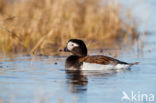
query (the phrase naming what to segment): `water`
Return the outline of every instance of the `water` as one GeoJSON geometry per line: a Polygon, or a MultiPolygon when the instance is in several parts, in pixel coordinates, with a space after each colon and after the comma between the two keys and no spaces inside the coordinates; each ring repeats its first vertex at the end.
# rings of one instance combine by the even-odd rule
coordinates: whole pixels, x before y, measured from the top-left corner
{"type": "MultiPolygon", "coordinates": [[[[131,103],[133,102],[127,101],[120,101],[123,95],[123,91],[129,95],[133,92],[138,95],[145,94],[152,94],[156,95],[156,91],[155,87],[156,81],[156,45],[156,28],[155,30],[156,24],[156,16],[155,12],[156,8],[156,0],[143,0],[137,7],[135,11],[136,15],[140,12],[139,17],[143,17],[142,20],[145,20],[144,16],[147,13],[151,13],[148,19],[148,23],[146,26],[147,31],[152,32],[144,38],[144,43],[142,52],[138,51],[138,49],[132,50],[123,51],[123,54],[120,55],[119,59],[129,62],[139,61],[140,64],[132,67],[131,70],[110,74],[97,75],[81,76],[76,74],[72,76],[66,73],[64,69],[64,65],[65,57],[55,57],[33,56],[28,56],[18,55],[11,58],[4,56],[0,56],[0,103],[131,103]],[[148,11],[144,14],[144,10],[148,11]]],[[[135,100],[133,103],[152,103],[144,100],[139,102],[135,100]]],[[[144,25],[141,26],[140,31],[143,29],[144,25]]],[[[128,4],[130,5],[134,3],[133,2],[128,4]]],[[[136,49],[138,44],[136,42],[136,49]]],[[[156,97],[155,99],[154,103],[156,102],[156,97]]]]}

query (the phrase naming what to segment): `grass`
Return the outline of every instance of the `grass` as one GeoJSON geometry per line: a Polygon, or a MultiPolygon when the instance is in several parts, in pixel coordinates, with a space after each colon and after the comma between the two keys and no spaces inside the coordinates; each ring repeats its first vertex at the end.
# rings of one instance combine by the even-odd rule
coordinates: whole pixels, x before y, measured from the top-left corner
{"type": "Polygon", "coordinates": [[[115,0],[104,1],[98,0],[18,0],[13,2],[9,0],[0,0],[0,51],[3,53],[23,53],[44,54],[51,55],[58,54],[59,49],[65,46],[67,41],[72,38],[77,38],[82,39],[87,43],[89,48],[97,49],[112,45],[118,43],[118,42],[123,43],[128,40],[129,37],[133,38],[137,38],[137,26],[130,10],[126,9],[115,0]]]}

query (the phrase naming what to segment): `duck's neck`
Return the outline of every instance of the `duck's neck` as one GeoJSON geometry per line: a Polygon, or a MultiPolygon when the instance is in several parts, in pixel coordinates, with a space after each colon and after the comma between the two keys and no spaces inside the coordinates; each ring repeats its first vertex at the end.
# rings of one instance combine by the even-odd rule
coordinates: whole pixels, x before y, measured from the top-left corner
{"type": "Polygon", "coordinates": [[[87,56],[87,49],[86,48],[82,49],[76,48],[74,50],[73,48],[72,54],[76,56],[83,57],[87,56]]]}
{"type": "Polygon", "coordinates": [[[82,58],[87,56],[87,54],[82,54],[78,53],[80,54],[76,53],[77,54],[74,53],[72,54],[81,58],[82,58]]]}

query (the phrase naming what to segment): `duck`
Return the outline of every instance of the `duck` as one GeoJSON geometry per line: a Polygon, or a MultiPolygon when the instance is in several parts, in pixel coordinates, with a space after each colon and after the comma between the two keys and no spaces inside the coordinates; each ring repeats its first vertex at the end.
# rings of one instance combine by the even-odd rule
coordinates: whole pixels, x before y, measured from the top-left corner
{"type": "Polygon", "coordinates": [[[94,55],[90,56],[88,55],[88,51],[86,46],[83,40],[77,39],[70,39],[67,43],[66,47],[64,48],[64,52],[70,52],[73,54],[68,57],[67,58],[65,62],[65,66],[66,70],[71,71],[80,70],[78,71],[85,70],[116,70],[127,69],[131,67],[133,65],[135,65],[139,63],[139,62],[130,63],[124,62],[114,58],[108,56],[100,55],[94,55]]]}

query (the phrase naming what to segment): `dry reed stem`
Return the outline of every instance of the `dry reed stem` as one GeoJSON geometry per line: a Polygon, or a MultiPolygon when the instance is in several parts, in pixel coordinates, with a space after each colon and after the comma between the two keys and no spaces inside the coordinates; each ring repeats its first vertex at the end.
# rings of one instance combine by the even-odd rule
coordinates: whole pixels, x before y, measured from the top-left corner
{"type": "Polygon", "coordinates": [[[93,44],[92,45],[88,44],[90,49],[90,47],[95,48],[100,48],[105,46],[109,44],[116,44],[119,38],[121,41],[126,41],[128,37],[133,37],[138,34],[136,32],[137,27],[131,14],[131,13],[122,12],[122,9],[126,9],[119,4],[117,0],[106,1],[102,4],[102,0],[83,0],[85,1],[77,0],[25,0],[10,2],[7,0],[0,0],[0,51],[4,53],[11,53],[9,52],[17,53],[19,52],[36,53],[36,51],[43,54],[50,54],[57,53],[58,49],[64,47],[69,39],[76,38],[83,39],[85,42],[93,44]]]}

